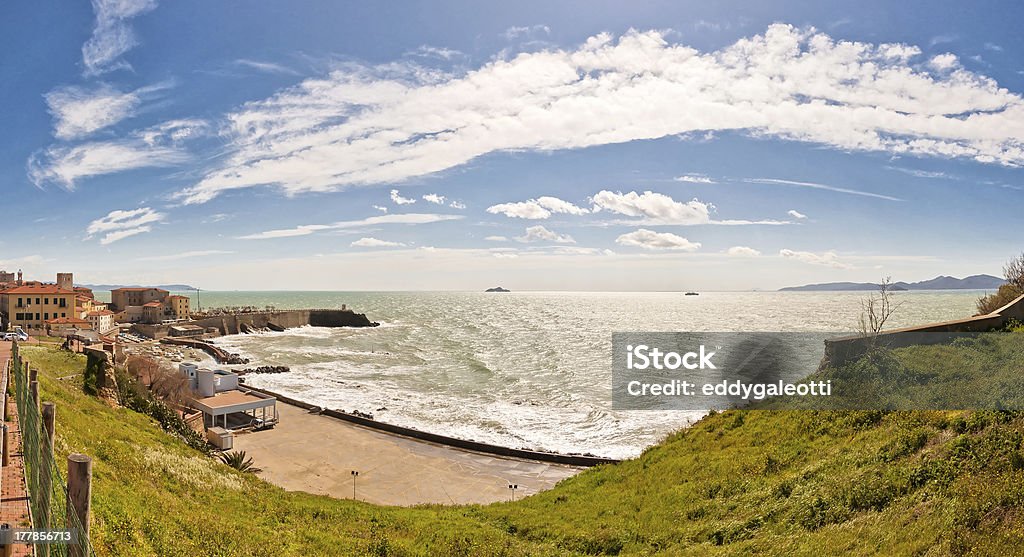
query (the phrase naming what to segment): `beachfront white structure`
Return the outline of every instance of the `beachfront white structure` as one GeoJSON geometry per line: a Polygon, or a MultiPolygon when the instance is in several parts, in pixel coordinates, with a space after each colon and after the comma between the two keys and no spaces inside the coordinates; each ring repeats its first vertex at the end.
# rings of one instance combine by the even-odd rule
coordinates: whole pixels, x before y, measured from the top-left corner
{"type": "Polygon", "coordinates": [[[279,417],[276,407],[276,398],[241,386],[238,375],[229,371],[200,368],[193,363],[180,363],[179,370],[189,381],[189,386],[196,394],[192,406],[204,414],[204,426],[208,428],[218,426],[230,431],[239,429],[258,428],[276,424],[279,417]]]}

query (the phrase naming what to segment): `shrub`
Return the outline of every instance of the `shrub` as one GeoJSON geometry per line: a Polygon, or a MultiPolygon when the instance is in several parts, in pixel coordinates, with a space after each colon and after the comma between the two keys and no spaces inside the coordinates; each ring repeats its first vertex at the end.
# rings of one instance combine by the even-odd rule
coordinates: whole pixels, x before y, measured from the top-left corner
{"type": "Polygon", "coordinates": [[[1024,291],[1019,286],[1012,284],[1005,284],[1000,286],[996,293],[984,296],[978,299],[976,305],[979,315],[984,315],[994,312],[1014,299],[1020,296],[1024,291]]]}
{"type": "Polygon", "coordinates": [[[257,473],[263,470],[254,466],[254,462],[252,458],[247,456],[245,451],[231,451],[219,455],[221,462],[239,471],[253,473],[257,473]]]}

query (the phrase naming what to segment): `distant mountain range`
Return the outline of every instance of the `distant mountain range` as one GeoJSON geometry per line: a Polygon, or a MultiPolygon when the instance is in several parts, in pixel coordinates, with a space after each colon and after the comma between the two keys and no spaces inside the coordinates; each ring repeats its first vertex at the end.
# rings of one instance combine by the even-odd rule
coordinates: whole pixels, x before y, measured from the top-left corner
{"type": "MultiPolygon", "coordinates": [[[[1004,279],[990,275],[983,274],[969,276],[962,279],[949,276],[939,276],[933,279],[913,283],[901,282],[892,283],[892,290],[902,291],[909,290],[954,290],[959,289],[982,290],[993,290],[1005,283],[1004,279]]],[[[834,282],[781,288],[780,291],[864,291],[877,290],[880,286],[875,283],[834,282]]]]}
{"type": "Polygon", "coordinates": [[[98,291],[107,291],[122,288],[137,288],[142,287],[151,288],[158,288],[170,291],[193,291],[197,289],[193,286],[181,284],[159,285],[154,286],[132,285],[112,285],[106,284],[100,285],[84,284],[80,284],[75,286],[81,286],[98,291]]]}

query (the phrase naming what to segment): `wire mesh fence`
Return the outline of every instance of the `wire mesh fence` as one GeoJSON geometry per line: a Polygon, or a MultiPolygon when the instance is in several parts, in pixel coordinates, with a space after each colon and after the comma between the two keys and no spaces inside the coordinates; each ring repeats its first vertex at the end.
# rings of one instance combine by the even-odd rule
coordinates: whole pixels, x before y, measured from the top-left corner
{"type": "Polygon", "coordinates": [[[61,531],[70,532],[70,543],[49,543],[36,545],[36,555],[57,557],[66,555],[83,557],[95,555],[88,541],[88,529],[83,526],[75,511],[65,478],[55,458],[53,442],[53,420],[44,420],[44,415],[31,383],[34,374],[22,360],[16,342],[12,349],[10,373],[13,377],[14,394],[19,417],[32,528],[41,531],[61,531]]]}

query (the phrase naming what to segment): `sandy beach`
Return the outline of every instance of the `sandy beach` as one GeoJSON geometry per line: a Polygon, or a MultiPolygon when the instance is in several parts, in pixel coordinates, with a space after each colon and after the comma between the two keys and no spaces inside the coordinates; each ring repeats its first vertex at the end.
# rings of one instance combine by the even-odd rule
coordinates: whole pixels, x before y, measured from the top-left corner
{"type": "Polygon", "coordinates": [[[262,469],[261,478],[287,489],[344,498],[353,498],[353,470],[359,471],[355,492],[356,499],[377,504],[407,506],[426,503],[447,504],[488,503],[509,500],[512,496],[509,484],[519,485],[514,495],[517,499],[551,488],[559,481],[580,472],[581,468],[480,454],[384,433],[315,414],[287,404],[278,403],[280,422],[272,430],[236,435],[233,449],[246,451],[262,469]]]}

